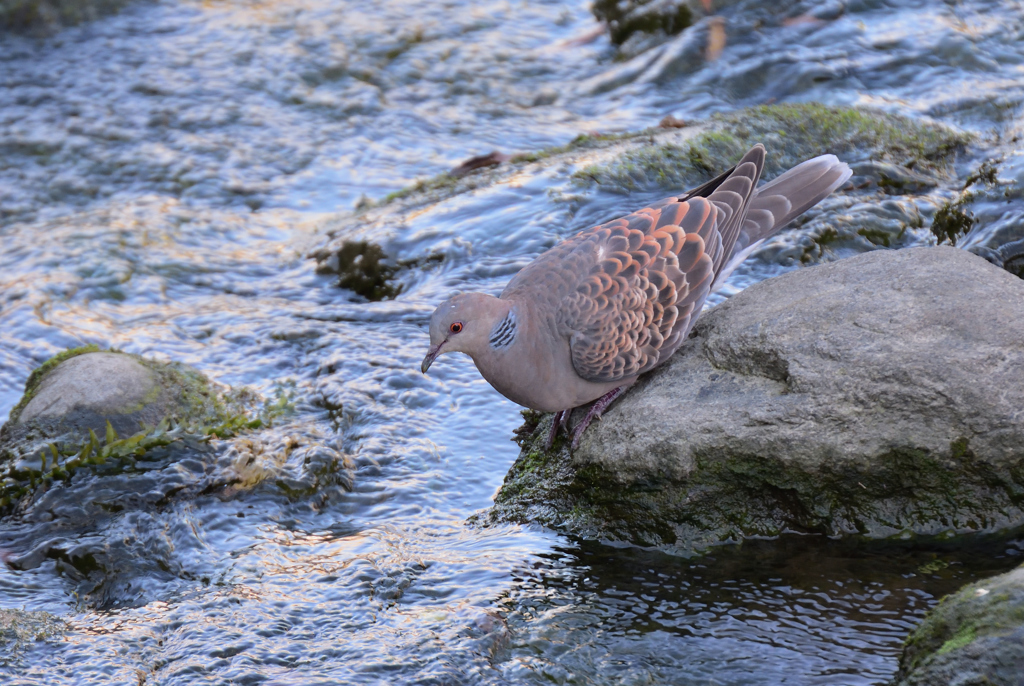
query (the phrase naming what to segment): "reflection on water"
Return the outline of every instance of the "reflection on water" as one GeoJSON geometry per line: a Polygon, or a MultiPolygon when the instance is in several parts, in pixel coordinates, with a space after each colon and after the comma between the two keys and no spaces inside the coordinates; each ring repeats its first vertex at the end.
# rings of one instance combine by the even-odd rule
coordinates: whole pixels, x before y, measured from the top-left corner
{"type": "MultiPolygon", "coordinates": [[[[349,2],[201,3],[167,0],[40,39],[0,35],[0,417],[16,404],[30,369],[63,348],[90,342],[189,363],[225,383],[294,392],[298,411],[271,428],[119,475],[84,475],[0,526],[0,584],[0,606],[54,612],[71,627],[61,638],[0,649],[0,672],[18,683],[758,683],[879,683],[891,676],[902,637],[936,599],[970,579],[1012,567],[1021,546],[1013,541],[930,551],[845,546],[815,539],[755,542],[694,561],[576,542],[530,527],[473,528],[465,519],[487,506],[516,454],[517,408],[488,388],[467,359],[453,356],[420,375],[428,314],[454,288],[498,291],[514,272],[561,236],[634,207],[666,190],[566,201],[571,170],[548,169],[412,211],[361,218],[349,212],[363,195],[375,199],[477,153],[532,151],[586,132],[645,128],[669,114],[685,119],[779,99],[872,104],[985,132],[992,154],[1013,157],[1024,53],[1018,4],[993,0],[945,3],[851,0],[828,21],[792,22],[815,3],[723,2],[727,43],[713,63],[668,41],[632,61],[619,59],[582,2],[349,2]],[[444,258],[402,274],[403,292],[395,299],[370,304],[316,273],[307,255],[328,228],[379,244],[395,259],[444,258]],[[352,485],[297,498],[277,485],[304,478],[307,456],[324,446],[351,463],[352,485]]],[[[836,198],[834,207],[908,225],[906,245],[930,241],[926,219],[948,190],[920,199],[836,198]]],[[[804,236],[795,230],[734,279],[735,289],[798,264],[804,236]]],[[[979,211],[978,245],[1023,238],[994,200],[979,211]]]]}
{"type": "Polygon", "coordinates": [[[593,543],[557,548],[533,569],[517,574],[515,587],[503,601],[510,609],[507,622],[515,637],[528,633],[528,640],[513,640],[501,671],[512,681],[540,682],[544,673],[559,682],[588,679],[602,683],[678,683],[711,684],[870,684],[887,681],[906,636],[938,596],[954,591],[970,579],[1000,572],[1024,555],[1024,540],[981,543],[965,549],[910,550],[897,545],[860,547],[855,544],[793,538],[777,542],[749,541],[740,548],[724,548],[700,559],[686,560],[638,550],[615,550],[593,543]]]}

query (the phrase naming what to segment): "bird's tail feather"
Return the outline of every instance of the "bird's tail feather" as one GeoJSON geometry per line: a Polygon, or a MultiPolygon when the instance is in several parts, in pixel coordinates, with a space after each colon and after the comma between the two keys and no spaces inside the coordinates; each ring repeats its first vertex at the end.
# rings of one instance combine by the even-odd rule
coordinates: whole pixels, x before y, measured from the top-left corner
{"type": "Polygon", "coordinates": [[[819,202],[848,180],[852,175],[850,168],[833,155],[823,155],[801,163],[758,189],[755,197],[751,204],[751,209],[772,208],[778,205],[778,198],[783,198],[788,201],[789,211],[780,215],[774,215],[775,221],[766,235],[754,235],[751,242],[765,238],[782,228],[795,218],[819,202]]]}
{"type": "Polygon", "coordinates": [[[750,202],[745,220],[733,247],[729,260],[717,274],[713,290],[717,290],[733,270],[762,243],[798,216],[819,202],[848,180],[852,175],[850,168],[833,155],[823,155],[801,163],[758,189],[750,202]]]}

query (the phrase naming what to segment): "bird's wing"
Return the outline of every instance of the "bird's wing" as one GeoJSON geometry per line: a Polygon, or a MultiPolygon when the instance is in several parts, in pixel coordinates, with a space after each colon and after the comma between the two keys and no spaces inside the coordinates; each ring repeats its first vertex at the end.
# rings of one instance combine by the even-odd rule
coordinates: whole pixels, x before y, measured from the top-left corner
{"type": "Polygon", "coordinates": [[[670,356],[681,344],[700,311],[718,270],[725,262],[739,233],[763,164],[764,149],[757,145],[729,172],[682,197],[671,198],[616,220],[588,229],[549,250],[519,273],[510,283],[501,297],[527,296],[540,304],[535,310],[552,317],[559,334],[568,338],[574,367],[579,376],[590,381],[611,382],[645,372],[670,356]]]}

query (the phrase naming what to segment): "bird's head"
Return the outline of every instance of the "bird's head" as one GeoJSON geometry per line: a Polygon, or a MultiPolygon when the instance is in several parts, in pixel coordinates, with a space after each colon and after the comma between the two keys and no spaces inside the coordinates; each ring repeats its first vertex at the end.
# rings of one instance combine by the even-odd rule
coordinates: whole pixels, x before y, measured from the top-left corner
{"type": "Polygon", "coordinates": [[[490,295],[479,293],[467,293],[453,296],[440,304],[431,316],[429,329],[430,337],[430,348],[421,365],[421,372],[426,373],[433,362],[439,355],[451,352],[463,352],[473,356],[489,345],[489,339],[495,324],[508,313],[509,307],[507,302],[490,295]]]}

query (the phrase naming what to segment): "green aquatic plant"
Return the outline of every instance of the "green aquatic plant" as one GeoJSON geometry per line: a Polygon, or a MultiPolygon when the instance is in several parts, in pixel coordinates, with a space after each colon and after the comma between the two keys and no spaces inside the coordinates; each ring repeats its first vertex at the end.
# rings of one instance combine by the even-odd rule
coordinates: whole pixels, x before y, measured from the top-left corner
{"type": "Polygon", "coordinates": [[[67,482],[81,469],[99,470],[105,473],[119,473],[130,470],[150,451],[175,444],[185,445],[205,443],[215,438],[224,439],[271,425],[274,419],[291,413],[294,409],[293,395],[282,392],[276,398],[265,401],[258,412],[248,412],[238,407],[228,410],[214,421],[191,423],[164,418],[156,427],[148,427],[128,437],[120,438],[108,420],[102,440],[91,428],[87,437],[79,442],[70,441],[52,442],[38,452],[40,469],[26,468],[11,464],[5,473],[0,474],[0,513],[43,485],[60,481],[67,482]]]}
{"type": "Polygon", "coordinates": [[[694,23],[694,12],[686,2],[649,2],[649,0],[634,0],[630,3],[619,0],[595,0],[591,10],[597,19],[607,25],[612,42],[619,46],[636,33],[674,35],[681,32],[694,23]]]}
{"type": "Polygon", "coordinates": [[[351,290],[371,301],[379,301],[396,297],[402,290],[401,284],[394,284],[392,280],[399,268],[387,261],[387,256],[379,246],[365,241],[346,242],[336,252],[338,263],[338,286],[351,290]]]}
{"type": "Polygon", "coordinates": [[[947,242],[954,247],[958,239],[967,235],[973,227],[975,219],[973,212],[965,208],[975,199],[976,194],[969,192],[958,195],[955,199],[947,202],[936,211],[932,224],[931,231],[940,245],[947,242]]]}
{"type": "Polygon", "coordinates": [[[955,247],[958,239],[967,236],[975,225],[975,214],[968,208],[980,197],[978,192],[969,190],[973,185],[982,184],[990,186],[997,184],[998,160],[986,160],[972,173],[967,178],[960,193],[955,197],[944,204],[936,211],[932,224],[931,231],[940,245],[947,242],[955,247]]]}

